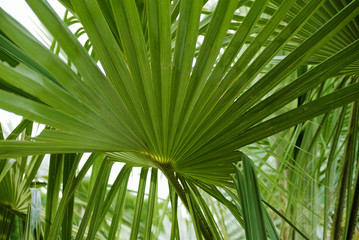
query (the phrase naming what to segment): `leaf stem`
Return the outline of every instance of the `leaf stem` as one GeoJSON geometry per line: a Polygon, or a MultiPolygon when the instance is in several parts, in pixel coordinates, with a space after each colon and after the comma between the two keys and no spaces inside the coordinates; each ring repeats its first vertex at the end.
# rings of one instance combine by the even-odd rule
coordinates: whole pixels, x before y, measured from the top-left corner
{"type": "MultiPolygon", "coordinates": [[[[186,191],[181,185],[171,166],[165,165],[158,165],[159,169],[161,170],[168,180],[171,183],[187,210],[190,211],[189,204],[186,197],[186,191]]],[[[194,212],[193,216],[197,218],[198,218],[199,225],[203,235],[206,239],[213,239],[213,236],[212,236],[207,228],[204,223],[205,219],[202,219],[199,213],[194,208],[194,212]]]]}

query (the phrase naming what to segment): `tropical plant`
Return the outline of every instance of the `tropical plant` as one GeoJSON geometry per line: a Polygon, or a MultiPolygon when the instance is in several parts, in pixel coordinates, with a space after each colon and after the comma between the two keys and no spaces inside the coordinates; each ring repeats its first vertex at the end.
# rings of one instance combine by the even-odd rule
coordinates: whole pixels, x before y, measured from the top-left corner
{"type": "Polygon", "coordinates": [[[158,1],[154,0],[59,0],[67,10],[65,16],[60,18],[45,0],[26,0],[53,40],[50,47],[41,42],[2,9],[0,13],[0,50],[2,62],[0,66],[0,108],[23,116],[23,121],[6,139],[0,141],[0,213],[1,239],[31,238],[40,239],[206,239],[352,239],[358,235],[359,176],[358,153],[359,85],[357,75],[359,71],[359,1],[323,0],[228,0],[213,1],[187,0],[158,1]],[[169,194],[163,198],[158,197],[158,189],[166,187],[158,182],[161,175],[167,179],[169,194]],[[138,171],[139,175],[137,191],[130,190],[131,173],[138,171]],[[36,136],[30,133],[34,123],[46,124],[45,129],[36,136]],[[47,174],[37,174],[43,159],[50,161],[47,174]],[[116,169],[116,179],[109,184],[110,173],[116,169]]]}

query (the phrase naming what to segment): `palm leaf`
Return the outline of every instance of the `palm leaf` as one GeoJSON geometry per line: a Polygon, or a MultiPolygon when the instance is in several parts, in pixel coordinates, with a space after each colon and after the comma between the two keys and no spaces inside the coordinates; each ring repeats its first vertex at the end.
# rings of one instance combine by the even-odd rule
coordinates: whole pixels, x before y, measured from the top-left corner
{"type": "MultiPolygon", "coordinates": [[[[332,115],[330,111],[358,100],[359,90],[355,75],[358,71],[358,37],[357,17],[359,10],[359,1],[290,1],[267,0],[263,1],[218,1],[212,9],[207,1],[159,1],[111,0],[61,1],[67,9],[62,20],[46,1],[26,0],[54,40],[52,46],[45,46],[3,10],[0,10],[0,52],[6,62],[0,64],[0,107],[48,126],[40,135],[20,140],[0,140],[0,157],[4,158],[51,154],[46,213],[45,236],[52,239],[57,237],[63,223],[63,236],[70,237],[75,230],[77,239],[103,237],[115,238],[119,233],[115,230],[122,220],[126,191],[118,189],[127,186],[131,166],[142,167],[134,215],[129,237],[134,239],[143,235],[150,237],[153,220],[141,221],[148,167],[154,168],[149,202],[153,207],[156,202],[156,169],[160,169],[175,190],[171,198],[174,209],[172,220],[172,238],[178,237],[177,195],[192,218],[197,238],[223,238],[219,227],[200,191],[204,191],[227,207],[236,219],[245,224],[259,218],[271,237],[275,237],[275,227],[260,209],[253,218],[247,212],[255,213],[249,201],[243,201],[241,212],[226,196],[219,188],[235,187],[231,174],[239,173],[234,164],[241,160],[237,149],[252,150],[248,146],[280,132],[297,126],[292,138],[297,148],[313,152],[315,143],[327,137],[319,128],[314,136],[301,129],[303,123],[326,113],[320,124],[326,126],[332,115]],[[63,220],[77,218],[65,209],[74,207],[75,194],[83,182],[86,172],[92,165],[93,175],[89,188],[92,193],[81,223],[73,228],[63,220]],[[61,161],[55,161],[56,156],[76,156],[66,154],[93,152],[76,176],[79,158],[73,158],[73,168],[61,161]],[[126,162],[126,166],[107,193],[107,185],[113,161],[126,162]],[[113,226],[105,223],[106,216],[99,211],[108,210],[117,195],[113,226]],[[64,180],[63,199],[58,198],[61,176],[64,180]],[[77,37],[85,33],[89,38],[82,44],[77,37]],[[347,75],[338,87],[335,77],[347,75]],[[71,31],[69,27],[75,23],[82,25],[75,31],[71,31]],[[297,74],[298,69],[307,69],[304,74],[297,74]],[[293,107],[294,101],[301,103],[293,107]],[[108,233],[101,232],[104,227],[108,233]]],[[[317,186],[302,184],[297,175],[311,169],[309,176],[320,178],[320,168],[325,161],[321,159],[315,165],[295,164],[296,159],[304,159],[305,154],[284,145],[284,160],[292,150],[295,161],[283,161],[275,180],[271,179],[271,173],[260,171],[273,185],[283,178],[286,166],[298,171],[287,178],[289,186],[294,186],[299,182],[303,191],[316,192],[317,186]]],[[[294,193],[285,212],[297,219],[290,207],[296,197],[303,206],[307,202],[294,193]]],[[[279,144],[266,149],[267,155],[282,156],[273,151],[279,144]]],[[[243,184],[237,191],[246,196],[245,189],[258,190],[243,184]]],[[[354,161],[350,160],[350,179],[354,180],[354,161]]],[[[29,173],[33,178],[40,161],[36,161],[29,173]]],[[[354,199],[350,192],[347,205],[355,209],[354,199]]],[[[278,186],[279,191],[290,194],[286,186],[278,186]]],[[[265,238],[267,232],[263,229],[257,238],[265,238]]],[[[310,216],[314,222],[318,221],[314,213],[310,216]]],[[[23,158],[20,169],[27,166],[23,158]]],[[[262,159],[262,165],[273,167],[262,159]]],[[[255,201],[261,205],[258,193],[255,201]]],[[[347,231],[352,232],[352,225],[348,225],[347,231]]],[[[240,184],[245,182],[243,176],[239,180],[240,184]]],[[[252,149],[260,152],[258,145],[252,149]]],[[[351,193],[355,187],[349,186],[351,193]]],[[[150,217],[154,215],[147,209],[150,217]]]]}

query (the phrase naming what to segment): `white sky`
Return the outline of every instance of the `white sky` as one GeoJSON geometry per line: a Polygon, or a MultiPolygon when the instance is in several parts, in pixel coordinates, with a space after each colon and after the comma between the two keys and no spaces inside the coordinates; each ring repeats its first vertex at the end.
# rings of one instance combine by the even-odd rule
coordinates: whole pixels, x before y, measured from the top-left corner
{"type": "MultiPolygon", "coordinates": [[[[42,26],[41,25],[35,14],[33,13],[31,9],[27,4],[25,0],[0,0],[0,7],[13,17],[18,21],[32,33],[36,36],[37,35],[42,33],[39,30],[38,26],[42,26]]],[[[55,0],[47,0],[50,4],[56,11],[59,15],[59,16],[63,17],[64,13],[64,9],[61,4],[60,4],[55,0]]]]}

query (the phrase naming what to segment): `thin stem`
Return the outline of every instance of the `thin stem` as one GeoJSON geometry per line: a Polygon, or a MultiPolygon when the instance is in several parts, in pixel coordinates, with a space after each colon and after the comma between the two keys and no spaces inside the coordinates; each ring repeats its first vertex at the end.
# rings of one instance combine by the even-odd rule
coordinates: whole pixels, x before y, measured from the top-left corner
{"type": "MultiPolygon", "coordinates": [[[[165,166],[159,166],[160,169],[174,188],[187,210],[189,211],[189,204],[186,197],[186,190],[182,187],[174,173],[171,169],[171,167],[165,166]]],[[[212,236],[207,228],[204,223],[205,220],[201,218],[200,214],[194,208],[194,217],[198,218],[201,231],[205,238],[206,239],[213,239],[213,236],[212,236]]]]}

